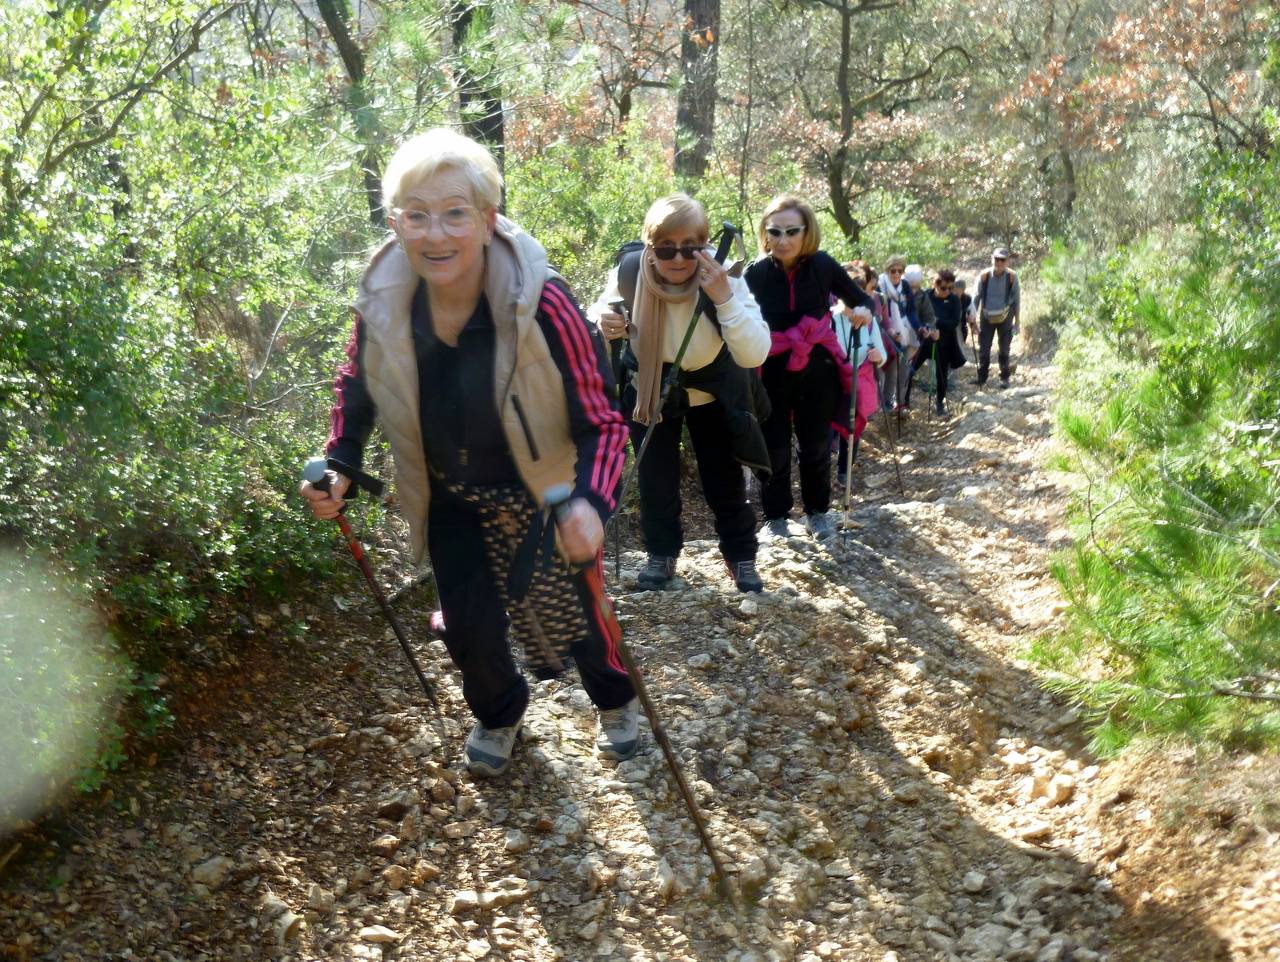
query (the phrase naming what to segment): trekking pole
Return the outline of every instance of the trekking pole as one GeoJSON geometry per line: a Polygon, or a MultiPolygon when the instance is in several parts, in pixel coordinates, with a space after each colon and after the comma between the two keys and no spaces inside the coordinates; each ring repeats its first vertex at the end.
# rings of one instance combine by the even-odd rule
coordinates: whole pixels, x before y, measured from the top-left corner
{"type": "Polygon", "coordinates": [[[850,408],[850,433],[846,446],[847,450],[843,504],[843,509],[847,522],[850,508],[852,479],[852,468],[857,440],[854,436],[854,432],[857,414],[857,397],[859,374],[857,355],[860,350],[860,329],[852,325],[852,318],[850,321],[852,352],[846,344],[846,353],[853,366],[853,379],[850,408]]]}
{"type": "MultiPolygon", "coordinates": [[[[583,565],[573,565],[577,577],[591,597],[593,617],[600,632],[616,649],[627,671],[655,738],[661,749],[670,772],[698,833],[703,848],[711,861],[719,893],[728,901],[735,901],[721,860],[709,833],[705,818],[686,780],[668,736],[661,723],[638,666],[623,637],[613,604],[605,590],[600,565],[596,560],[583,565]]],[[[552,511],[558,524],[564,520],[571,494],[571,486],[561,483],[544,492],[544,502],[552,511]]]]}
{"type": "MultiPolygon", "coordinates": [[[[682,342],[663,382],[657,409],[659,418],[672,391],[681,379],[680,365],[691,341],[699,319],[705,311],[706,294],[700,291],[695,303],[693,314],[686,328],[682,342]]],[[[647,426],[644,438],[631,464],[618,489],[617,506],[621,508],[624,497],[638,471],[641,462],[652,438],[656,422],[647,426]]],[[[740,236],[741,232],[738,228],[726,221],[723,225],[715,256],[716,261],[723,264],[735,237],[740,236]]],[[[615,539],[615,580],[620,581],[620,552],[615,539]]],[[[616,514],[609,522],[615,522],[616,514]]]]}
{"type": "Polygon", "coordinates": [[[930,377],[927,388],[927,392],[929,399],[927,417],[931,422],[934,408],[938,402],[937,395],[937,381],[939,373],[937,354],[937,349],[940,337],[940,335],[932,341],[930,352],[930,369],[929,373],[930,377]]]}
{"type": "MultiPolygon", "coordinates": [[[[899,491],[902,496],[906,497],[905,488],[902,479],[896,441],[891,425],[888,407],[882,408],[884,430],[889,440],[899,491]]],[[[901,365],[901,354],[898,361],[901,365]]]]}
{"type": "MultiPolygon", "coordinates": [[[[620,581],[621,530],[616,524],[613,528],[613,551],[615,566],[615,581],[620,581]]],[[[628,337],[631,331],[631,324],[630,313],[624,300],[616,299],[608,304],[612,310],[623,317],[628,337]]],[[[620,361],[614,367],[619,382],[618,387],[618,398],[620,403],[625,392],[621,384],[623,368],[620,361]]],[[[617,353],[621,354],[621,340],[613,342],[619,346],[617,353]]],[[[621,491],[617,508],[621,511],[621,491]]]]}
{"type": "MultiPolygon", "coordinates": [[[[442,710],[434,687],[424,674],[409,644],[406,634],[389,602],[380,587],[367,557],[346,515],[345,505],[335,520],[374,597],[391,627],[425,694],[435,713],[440,729],[442,750],[447,740],[447,731],[442,710]]],[[[322,458],[316,458],[306,464],[302,477],[318,490],[328,491],[333,481],[328,469],[330,463],[322,458]]],[[[375,478],[343,464],[341,472],[352,479],[352,487],[364,489],[375,497],[381,493],[383,484],[375,478]]]]}

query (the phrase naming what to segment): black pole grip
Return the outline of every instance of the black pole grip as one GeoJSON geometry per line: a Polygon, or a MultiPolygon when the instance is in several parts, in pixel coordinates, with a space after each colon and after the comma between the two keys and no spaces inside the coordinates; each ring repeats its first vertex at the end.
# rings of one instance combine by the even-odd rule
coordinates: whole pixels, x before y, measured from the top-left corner
{"type": "MultiPolygon", "coordinates": [[[[714,258],[720,264],[724,263],[731,249],[733,240],[739,229],[725,220],[722,225],[714,258]]],[[[695,316],[707,313],[714,306],[705,291],[699,290],[697,302],[697,308],[695,316]]],[[[670,376],[677,376],[678,372],[674,365],[670,376]]]]}

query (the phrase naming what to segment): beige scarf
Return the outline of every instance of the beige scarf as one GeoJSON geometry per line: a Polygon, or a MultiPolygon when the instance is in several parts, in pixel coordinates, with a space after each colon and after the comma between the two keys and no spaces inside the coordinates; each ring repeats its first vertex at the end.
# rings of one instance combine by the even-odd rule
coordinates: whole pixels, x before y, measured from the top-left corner
{"type": "Polygon", "coordinates": [[[658,273],[650,252],[646,250],[641,258],[635,298],[632,308],[632,322],[637,332],[631,344],[638,363],[636,384],[637,398],[635,409],[631,416],[634,421],[642,425],[648,425],[660,419],[662,353],[667,315],[666,305],[688,301],[692,307],[698,292],[697,274],[681,285],[671,285],[664,282],[658,273]]]}

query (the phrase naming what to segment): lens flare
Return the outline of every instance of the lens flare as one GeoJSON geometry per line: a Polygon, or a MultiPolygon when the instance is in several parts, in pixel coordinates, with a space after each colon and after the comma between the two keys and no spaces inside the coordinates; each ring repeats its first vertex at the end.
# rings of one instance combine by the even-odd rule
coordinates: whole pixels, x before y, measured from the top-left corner
{"type": "Polygon", "coordinates": [[[113,742],[114,716],[127,683],[129,667],[91,607],[85,594],[74,589],[70,581],[36,555],[0,544],[0,837],[32,818],[83,775],[113,742]]]}

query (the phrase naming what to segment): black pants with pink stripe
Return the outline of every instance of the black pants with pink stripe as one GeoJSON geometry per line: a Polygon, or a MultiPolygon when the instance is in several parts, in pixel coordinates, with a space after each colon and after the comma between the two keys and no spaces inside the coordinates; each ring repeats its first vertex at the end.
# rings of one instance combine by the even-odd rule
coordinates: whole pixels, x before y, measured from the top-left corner
{"type": "MultiPolygon", "coordinates": [[[[514,657],[509,632],[505,585],[499,585],[478,508],[433,483],[428,522],[428,549],[438,589],[445,626],[445,644],[462,677],[464,697],[473,714],[487,729],[511,726],[521,718],[529,700],[529,686],[514,657]]],[[[553,635],[567,608],[576,627],[567,647],[589,697],[602,711],[623,706],[634,696],[634,688],[618,656],[597,625],[590,596],[578,578],[556,580],[562,587],[558,604],[526,613],[553,635]]],[[[534,586],[522,604],[530,604],[539,593],[534,586]]],[[[534,581],[544,576],[537,570],[534,581]]]]}

